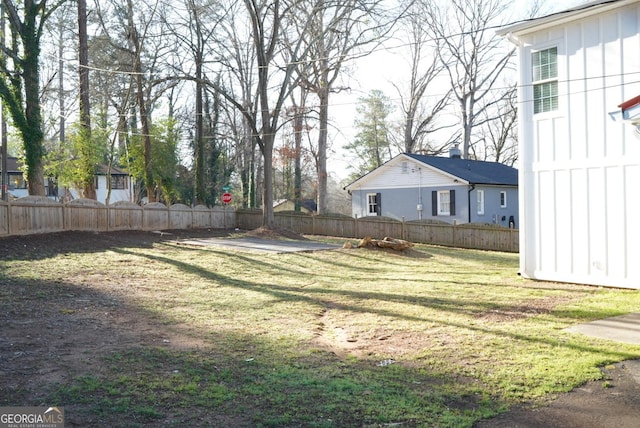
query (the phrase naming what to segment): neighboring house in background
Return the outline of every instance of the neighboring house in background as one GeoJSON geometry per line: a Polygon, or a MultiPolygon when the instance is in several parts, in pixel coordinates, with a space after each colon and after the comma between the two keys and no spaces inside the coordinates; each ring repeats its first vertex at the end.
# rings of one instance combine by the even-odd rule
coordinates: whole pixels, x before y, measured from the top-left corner
{"type": "MultiPolygon", "coordinates": [[[[112,188],[110,198],[110,203],[121,201],[128,201],[133,202],[132,181],[130,175],[119,169],[111,167],[111,184],[112,188]]],[[[18,198],[28,196],[28,191],[27,182],[24,178],[19,159],[12,157],[7,157],[8,184],[8,192],[12,197],[18,198]]],[[[73,189],[59,188],[54,179],[45,179],[45,188],[46,196],[56,200],[61,200],[65,201],[79,198],[79,194],[77,190],[73,189]]],[[[96,200],[104,204],[106,202],[107,190],[107,166],[100,166],[95,176],[96,194],[96,200]]]]}
{"type": "Polygon", "coordinates": [[[452,150],[449,157],[441,157],[412,154],[401,154],[345,187],[352,197],[352,217],[382,216],[405,221],[433,219],[453,223],[491,223],[514,227],[518,227],[518,173],[516,169],[500,163],[461,159],[457,148],[452,150]]]}
{"type": "MultiPolygon", "coordinates": [[[[274,212],[291,211],[295,211],[295,201],[290,199],[282,199],[274,202],[274,212]]],[[[300,203],[300,211],[307,214],[315,214],[317,211],[317,206],[316,202],[312,199],[303,199],[300,203]]]]}
{"type": "MultiPolygon", "coordinates": [[[[20,169],[20,165],[17,158],[13,157],[7,157],[7,189],[9,196],[16,198],[24,196],[28,196],[27,182],[24,178],[23,173],[20,169]]],[[[51,184],[48,179],[46,182],[46,190],[47,194],[55,192],[55,188],[51,184]]],[[[0,163],[0,173],[2,166],[0,163]]]]}
{"type": "Polygon", "coordinates": [[[517,45],[519,64],[519,107],[520,237],[520,274],[535,279],[640,289],[640,228],[637,187],[640,182],[640,141],[636,134],[638,97],[640,93],[640,1],[620,0],[591,2],[566,11],[508,26],[498,32],[517,45]]]}

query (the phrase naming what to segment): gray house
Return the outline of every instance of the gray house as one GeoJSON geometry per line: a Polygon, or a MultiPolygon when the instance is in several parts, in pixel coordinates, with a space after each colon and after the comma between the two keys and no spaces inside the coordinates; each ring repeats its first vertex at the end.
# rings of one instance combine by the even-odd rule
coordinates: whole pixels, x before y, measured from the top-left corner
{"type": "Polygon", "coordinates": [[[442,157],[411,154],[401,154],[345,187],[352,198],[352,217],[381,216],[405,221],[433,219],[451,223],[492,223],[510,227],[518,227],[518,173],[516,169],[500,163],[469,160],[460,158],[458,150],[452,150],[451,157],[442,157]]]}

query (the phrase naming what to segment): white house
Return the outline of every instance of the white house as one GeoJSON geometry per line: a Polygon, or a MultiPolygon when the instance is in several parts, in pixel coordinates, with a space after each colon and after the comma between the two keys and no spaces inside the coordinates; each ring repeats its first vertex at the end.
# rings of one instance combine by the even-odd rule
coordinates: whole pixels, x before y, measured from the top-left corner
{"type": "Polygon", "coordinates": [[[351,195],[352,203],[352,217],[381,216],[407,221],[420,220],[438,220],[450,223],[492,223],[510,227],[518,227],[518,173],[516,169],[500,163],[460,159],[459,150],[455,149],[450,157],[442,157],[411,154],[401,154],[345,187],[351,195]]]}
{"type": "Polygon", "coordinates": [[[519,66],[519,110],[520,258],[520,274],[535,279],[640,289],[640,224],[637,186],[640,182],[640,139],[636,132],[640,87],[640,0],[609,0],[590,2],[559,13],[511,25],[498,31],[517,45],[519,66]]]}
{"type": "MultiPolygon", "coordinates": [[[[118,168],[112,167],[110,172],[106,166],[102,165],[97,168],[94,181],[96,193],[96,200],[106,205],[106,200],[109,190],[107,180],[109,178],[111,182],[111,191],[109,199],[110,204],[122,201],[135,202],[133,180],[129,174],[118,168]]],[[[71,199],[81,198],[79,192],[74,189],[64,189],[69,195],[71,199]]],[[[65,195],[59,194],[60,199],[65,195]]]]}
{"type": "MultiPolygon", "coordinates": [[[[115,167],[113,167],[108,175],[106,166],[100,166],[96,172],[95,178],[96,194],[96,200],[101,203],[105,204],[108,191],[107,178],[110,174],[111,185],[110,203],[121,201],[135,202],[133,189],[132,180],[128,173],[115,167]]],[[[20,160],[14,157],[7,157],[8,188],[8,192],[12,197],[19,198],[29,195],[27,183],[21,170],[20,160]]],[[[80,195],[76,189],[59,188],[55,180],[50,179],[46,179],[45,184],[46,195],[52,199],[65,201],[79,198],[80,195]]]]}

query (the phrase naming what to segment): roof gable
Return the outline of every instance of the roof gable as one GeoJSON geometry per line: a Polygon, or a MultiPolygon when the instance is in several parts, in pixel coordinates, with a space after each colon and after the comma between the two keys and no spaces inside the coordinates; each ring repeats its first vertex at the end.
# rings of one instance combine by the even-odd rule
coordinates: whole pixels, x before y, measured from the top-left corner
{"type": "Polygon", "coordinates": [[[418,179],[421,186],[428,187],[432,185],[448,185],[454,182],[461,184],[475,184],[513,186],[518,186],[518,172],[515,168],[495,162],[476,161],[457,158],[442,157],[411,154],[400,154],[381,166],[371,171],[344,188],[348,190],[365,187],[384,187],[392,188],[401,187],[395,179],[400,176],[397,173],[393,175],[392,171],[399,168],[401,164],[408,161],[410,170],[424,168],[420,178],[412,177],[412,174],[408,174],[406,179],[401,184],[408,188],[413,184],[418,185],[418,179]],[[384,182],[383,186],[379,184],[384,182]]]}

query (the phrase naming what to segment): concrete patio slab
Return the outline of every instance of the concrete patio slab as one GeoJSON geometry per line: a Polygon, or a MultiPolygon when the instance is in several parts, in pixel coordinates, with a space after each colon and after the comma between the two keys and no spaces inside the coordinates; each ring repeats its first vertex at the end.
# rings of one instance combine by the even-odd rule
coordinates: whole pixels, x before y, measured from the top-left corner
{"type": "Polygon", "coordinates": [[[565,329],[566,332],[579,333],[592,337],[607,339],[620,342],[640,345],[640,313],[631,313],[625,315],[593,321],[588,323],[581,324],[565,329]]]}
{"type": "Polygon", "coordinates": [[[179,241],[180,244],[226,248],[235,250],[270,253],[306,252],[341,248],[342,246],[312,241],[271,240],[256,238],[244,237],[242,238],[207,238],[183,240],[179,241]]]}

